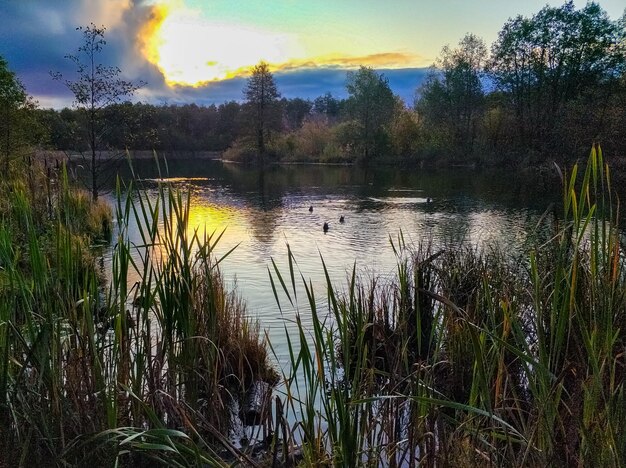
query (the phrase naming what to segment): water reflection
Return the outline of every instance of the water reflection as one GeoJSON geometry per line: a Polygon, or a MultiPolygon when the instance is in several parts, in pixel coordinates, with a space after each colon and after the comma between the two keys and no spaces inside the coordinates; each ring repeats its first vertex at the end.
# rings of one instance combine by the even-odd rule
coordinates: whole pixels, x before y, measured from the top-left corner
{"type": "MultiPolygon", "coordinates": [[[[346,272],[356,263],[361,270],[387,275],[395,270],[395,259],[389,244],[390,236],[394,238],[401,232],[409,242],[431,241],[437,244],[459,239],[479,246],[496,242],[512,249],[521,246],[543,212],[550,203],[559,199],[558,180],[548,191],[544,184],[532,185],[534,181],[513,179],[510,174],[456,170],[428,173],[421,171],[384,168],[368,171],[354,167],[300,166],[275,167],[263,172],[248,167],[211,161],[173,161],[168,164],[168,182],[190,192],[191,206],[188,229],[208,234],[225,232],[215,251],[218,257],[239,246],[220,266],[230,286],[235,284],[248,303],[250,315],[260,318],[262,327],[267,328],[280,359],[286,359],[287,350],[283,328],[285,321],[277,307],[267,272],[273,258],[283,273],[288,271],[286,243],[294,253],[303,277],[309,279],[316,293],[319,307],[325,307],[325,282],[321,258],[325,261],[334,281],[345,284],[346,272]],[[325,222],[330,226],[326,234],[321,227],[325,222]],[[341,216],[345,217],[345,223],[338,222],[341,216]]],[[[148,193],[155,198],[157,182],[162,176],[152,162],[136,161],[134,167],[148,193]]],[[[131,240],[140,243],[139,232],[131,226],[131,240]]],[[[304,306],[307,302],[303,291],[298,291],[298,299],[304,306]]],[[[311,318],[303,315],[304,324],[311,318]]]]}

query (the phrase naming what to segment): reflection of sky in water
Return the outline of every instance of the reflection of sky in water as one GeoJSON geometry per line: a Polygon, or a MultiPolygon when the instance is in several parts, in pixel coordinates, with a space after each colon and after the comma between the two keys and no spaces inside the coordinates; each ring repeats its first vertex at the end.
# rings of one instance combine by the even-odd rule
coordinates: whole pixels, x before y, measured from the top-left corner
{"type": "MultiPolygon", "coordinates": [[[[465,187],[455,183],[445,186],[445,175],[433,182],[424,174],[414,178],[390,175],[388,181],[379,181],[380,175],[354,175],[347,169],[298,168],[288,172],[272,172],[262,177],[253,171],[235,167],[208,177],[198,171],[178,177],[174,185],[191,190],[191,209],[188,230],[198,229],[199,235],[225,232],[215,250],[218,257],[238,245],[235,251],[222,262],[220,267],[229,285],[235,285],[247,302],[249,315],[259,318],[261,327],[267,329],[280,361],[288,359],[283,326],[293,331],[294,311],[289,309],[285,294],[280,295],[286,322],[277,307],[268,274],[273,258],[286,281],[289,275],[286,243],[290,246],[302,276],[313,285],[318,306],[322,312],[326,306],[325,289],[326,283],[322,267],[322,257],[338,290],[342,290],[354,263],[367,274],[391,275],[395,270],[396,261],[390,245],[390,235],[395,241],[401,231],[408,243],[431,242],[438,244],[450,240],[460,240],[478,246],[495,242],[508,249],[521,245],[548,203],[540,199],[533,209],[518,203],[499,202],[499,192],[483,180],[487,188],[477,191],[475,181],[465,187]],[[325,234],[322,229],[324,222],[329,222],[330,230],[325,234]],[[343,214],[346,223],[338,222],[343,214]]],[[[310,323],[309,303],[301,286],[296,292],[304,324],[310,323]]],[[[140,242],[136,227],[130,226],[131,241],[140,242]]],[[[147,181],[148,192],[154,197],[155,181],[147,181]]],[[[296,270],[298,286],[303,284],[296,270]]]]}

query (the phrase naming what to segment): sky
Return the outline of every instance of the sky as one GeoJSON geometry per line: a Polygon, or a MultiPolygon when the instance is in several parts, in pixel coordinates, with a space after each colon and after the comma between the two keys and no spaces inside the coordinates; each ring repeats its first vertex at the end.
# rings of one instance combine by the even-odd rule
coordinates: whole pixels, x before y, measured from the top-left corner
{"type": "MultiPolygon", "coordinates": [[[[411,105],[416,89],[445,44],[453,46],[468,32],[478,35],[490,46],[507,19],[519,15],[530,16],[547,4],[558,6],[562,1],[528,0],[520,1],[486,0],[203,0],[0,0],[0,53],[41,107],[61,108],[72,104],[72,96],[62,82],[52,80],[50,72],[61,72],[65,79],[75,79],[75,67],[65,56],[76,52],[83,38],[77,26],[104,26],[107,44],[100,55],[102,64],[120,67],[124,78],[147,83],[137,92],[136,100],[158,104],[215,103],[243,99],[242,91],[249,69],[261,60],[269,63],[282,96],[313,98],[330,91],[336,97],[345,97],[346,72],[363,65],[373,67],[386,75],[393,91],[411,105]]],[[[600,4],[614,20],[624,14],[624,0],[600,0],[600,4]]],[[[574,4],[581,8],[585,3],[580,1],[574,4]]]]}

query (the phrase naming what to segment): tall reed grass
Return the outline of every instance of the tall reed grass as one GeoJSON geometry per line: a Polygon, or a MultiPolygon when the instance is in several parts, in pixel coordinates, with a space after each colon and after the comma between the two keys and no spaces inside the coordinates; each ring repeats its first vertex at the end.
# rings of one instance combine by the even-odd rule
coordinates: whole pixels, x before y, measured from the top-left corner
{"type": "Polygon", "coordinates": [[[335,466],[501,466],[593,465],[623,466],[626,462],[624,394],[626,282],[617,203],[610,185],[610,174],[599,147],[594,147],[582,175],[577,164],[567,178],[563,175],[563,214],[544,217],[528,252],[512,253],[493,248],[483,251],[451,244],[435,251],[428,245],[408,246],[401,235],[390,242],[398,260],[398,272],[392,280],[365,281],[354,272],[343,290],[327,281],[328,312],[317,310],[313,289],[298,273],[294,256],[289,252],[289,273],[272,270],[272,283],[278,304],[285,302],[296,315],[300,335],[288,338],[292,366],[285,374],[285,411],[299,422],[287,428],[291,442],[301,441],[306,466],[322,462],[335,466]],[[313,315],[313,330],[305,330],[298,316],[304,313],[313,315]],[[294,295],[300,280],[306,292],[306,301],[300,304],[294,295]]]}
{"type": "Polygon", "coordinates": [[[188,227],[189,198],[162,185],[154,199],[131,188],[118,187],[115,229],[110,210],[104,205],[93,205],[83,193],[71,188],[63,168],[52,182],[57,188],[48,201],[54,208],[39,214],[35,191],[19,180],[2,188],[10,201],[0,221],[0,447],[8,464],[49,466],[94,464],[98,466],[124,465],[139,466],[159,462],[167,465],[222,464],[215,450],[228,450],[232,459],[247,459],[228,439],[234,405],[258,379],[273,384],[276,378],[257,325],[246,317],[245,305],[234,292],[226,291],[213,250],[221,235],[201,233],[188,227]],[[105,289],[94,260],[93,245],[113,234],[112,276],[105,289]],[[132,244],[128,235],[131,224],[141,235],[141,245],[132,244]]]}
{"type": "Polygon", "coordinates": [[[246,447],[229,441],[236,404],[261,380],[271,386],[278,380],[258,325],[248,319],[243,301],[224,287],[215,247],[221,236],[189,227],[189,197],[172,187],[160,186],[155,196],[119,184],[115,216],[93,205],[71,188],[63,169],[53,178],[45,168],[4,185],[0,216],[0,448],[8,465],[181,466],[479,466],[626,465],[626,403],[624,394],[626,334],[626,283],[618,201],[613,195],[609,170],[598,147],[594,147],[584,171],[577,164],[563,179],[563,212],[544,216],[527,251],[480,250],[462,245],[410,245],[401,234],[389,241],[398,263],[394,278],[369,278],[359,274],[356,264],[344,286],[334,284],[325,265],[327,307],[320,309],[312,286],[298,270],[295,254],[288,249],[288,272],[272,263],[268,283],[285,318],[297,322],[297,334],[285,331],[290,363],[283,369],[274,404],[262,399],[262,443],[246,447]],[[93,246],[109,233],[113,238],[112,272],[106,289],[94,263],[93,246]],[[301,315],[311,314],[312,328],[304,327],[301,315]]]}

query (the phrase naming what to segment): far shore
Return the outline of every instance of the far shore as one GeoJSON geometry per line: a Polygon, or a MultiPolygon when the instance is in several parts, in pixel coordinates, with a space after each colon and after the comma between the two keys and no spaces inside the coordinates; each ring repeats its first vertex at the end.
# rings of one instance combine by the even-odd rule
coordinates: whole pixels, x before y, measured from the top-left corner
{"type": "MultiPolygon", "coordinates": [[[[424,159],[407,160],[401,157],[382,157],[370,163],[372,167],[383,166],[412,167],[423,169],[456,169],[473,170],[494,167],[506,167],[527,172],[550,173],[554,171],[555,164],[562,165],[551,159],[540,162],[513,165],[492,161],[475,161],[462,163],[456,160],[449,160],[436,158],[432,160],[424,159]]],[[[155,159],[173,161],[197,160],[212,161],[219,161],[227,164],[255,166],[253,163],[224,158],[224,151],[144,150],[111,150],[97,152],[97,158],[103,161],[115,159],[122,161],[129,157],[133,160],[142,161],[147,161],[155,159]]],[[[33,156],[50,161],[69,161],[80,164],[88,164],[91,156],[88,152],[38,149],[33,156]]],[[[356,166],[360,165],[358,161],[326,161],[304,160],[303,161],[279,159],[267,162],[267,167],[276,166],[356,166]]],[[[611,158],[613,173],[619,177],[626,174],[626,164],[618,158],[611,158]]]]}
{"type": "MultiPolygon", "coordinates": [[[[222,151],[187,151],[165,150],[154,151],[150,150],[110,150],[108,151],[97,151],[97,158],[102,160],[117,159],[126,159],[129,155],[132,160],[143,160],[154,159],[155,155],[159,158],[165,158],[169,160],[188,159],[215,160],[222,160],[222,151]]],[[[36,154],[49,160],[60,160],[80,161],[86,159],[90,159],[91,155],[89,151],[80,152],[76,151],[48,150],[38,150],[36,154]]]]}

